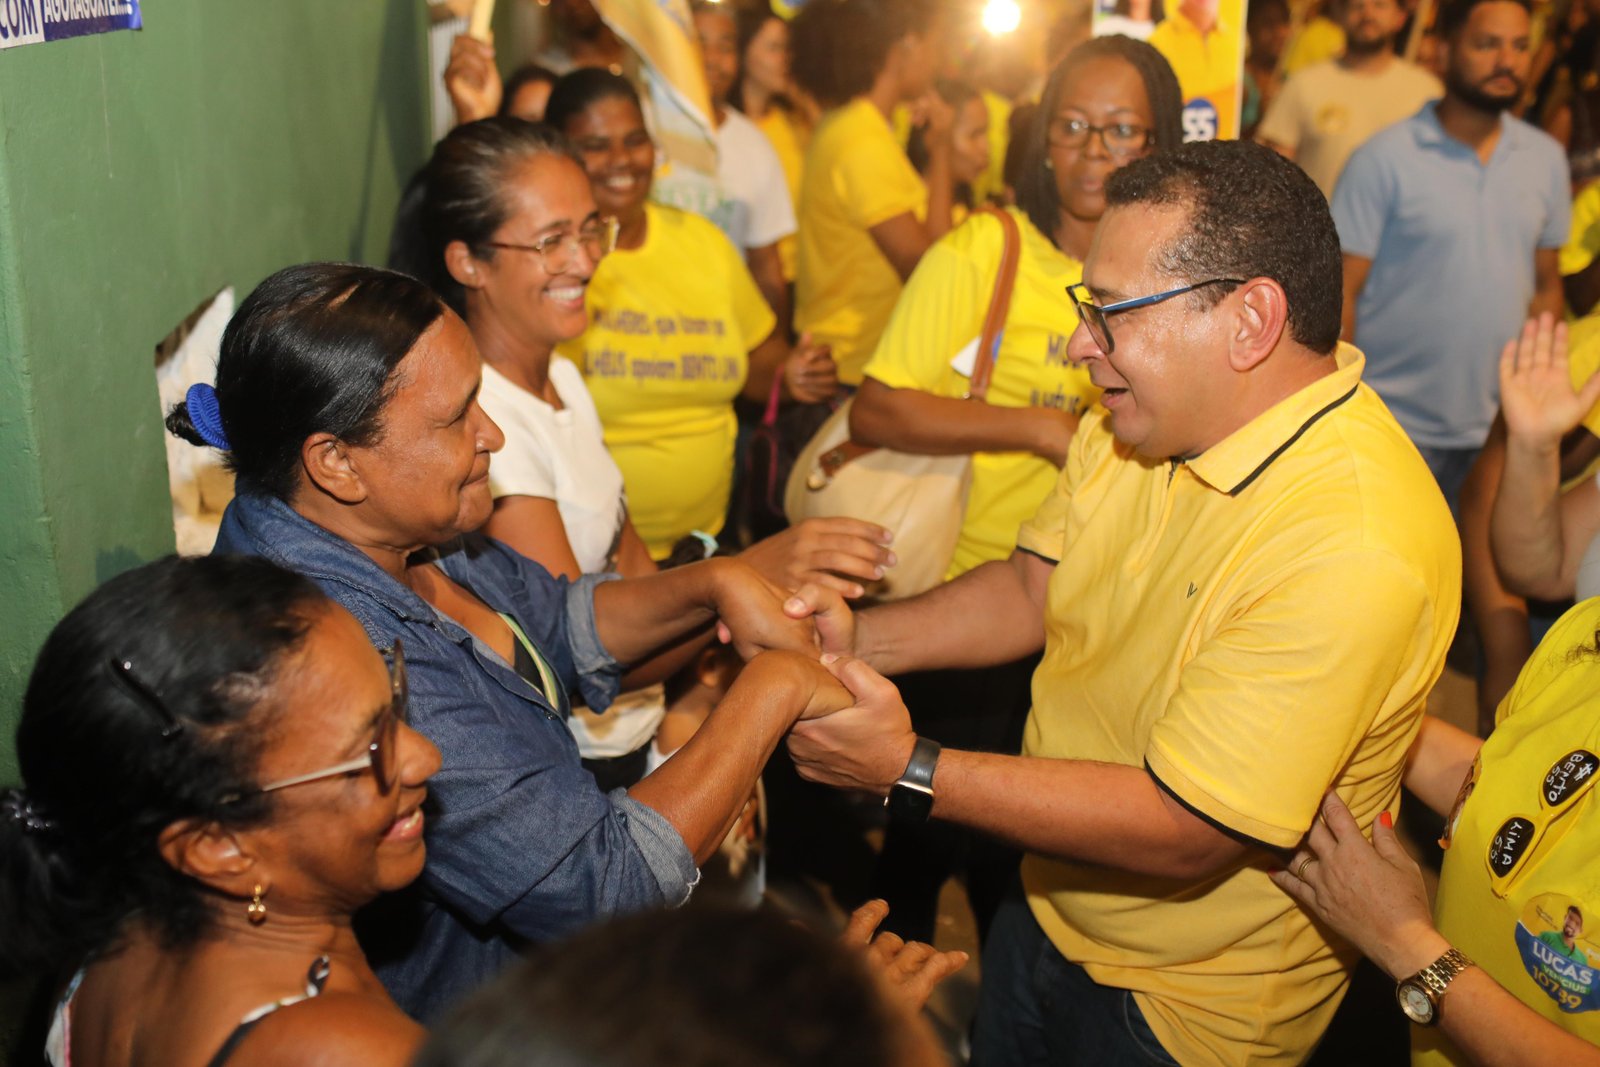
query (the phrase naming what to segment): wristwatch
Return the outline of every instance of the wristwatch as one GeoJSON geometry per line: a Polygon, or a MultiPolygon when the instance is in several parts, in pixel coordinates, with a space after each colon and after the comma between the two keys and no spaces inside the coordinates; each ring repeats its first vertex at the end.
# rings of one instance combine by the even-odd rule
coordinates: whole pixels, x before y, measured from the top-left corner
{"type": "Polygon", "coordinates": [[[1438,959],[1414,975],[1399,982],[1396,991],[1396,998],[1401,1009],[1412,1022],[1422,1026],[1432,1026],[1438,1022],[1440,1002],[1451,981],[1473,963],[1456,948],[1450,948],[1438,959]]]}
{"type": "Polygon", "coordinates": [[[939,743],[927,738],[917,737],[907,767],[891,788],[884,802],[891,818],[901,821],[919,823],[928,820],[934,800],[933,778],[941,749],[939,743]]]}

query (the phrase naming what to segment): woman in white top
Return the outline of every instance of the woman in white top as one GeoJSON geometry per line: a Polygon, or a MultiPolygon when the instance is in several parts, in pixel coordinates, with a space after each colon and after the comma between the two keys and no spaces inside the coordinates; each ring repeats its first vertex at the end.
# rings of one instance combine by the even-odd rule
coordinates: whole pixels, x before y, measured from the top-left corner
{"type": "MultiPolygon", "coordinates": [[[[465,318],[485,362],[479,402],[505,433],[506,443],[490,465],[495,506],[486,531],[561,577],[611,570],[630,577],[657,569],[628,517],[621,473],[604,447],[597,412],[576,366],[553,353],[556,345],[581,335],[587,326],[584,291],[599,261],[612,247],[616,226],[597,211],[588,177],[557,131],[511,118],[495,118],[460,126],[439,143],[414,196],[404,205],[392,258],[398,267],[428,281],[465,318]]],[[[747,549],[743,557],[774,581],[791,588],[816,579],[852,597],[892,559],[883,529],[853,520],[828,520],[787,531],[747,549]]],[[[626,785],[648,772],[650,744],[665,707],[659,686],[626,695],[602,717],[579,710],[569,722],[587,764],[605,789],[626,785]]],[[[704,638],[681,649],[685,663],[704,642],[704,638]]]]}

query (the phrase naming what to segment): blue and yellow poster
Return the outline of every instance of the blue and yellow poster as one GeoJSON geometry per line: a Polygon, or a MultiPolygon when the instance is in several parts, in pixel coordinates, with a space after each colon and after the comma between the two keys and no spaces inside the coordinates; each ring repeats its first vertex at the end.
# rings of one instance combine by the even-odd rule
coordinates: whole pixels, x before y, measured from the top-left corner
{"type": "Polygon", "coordinates": [[[122,30],[134,30],[143,28],[139,0],[0,0],[0,49],[122,30]]]}

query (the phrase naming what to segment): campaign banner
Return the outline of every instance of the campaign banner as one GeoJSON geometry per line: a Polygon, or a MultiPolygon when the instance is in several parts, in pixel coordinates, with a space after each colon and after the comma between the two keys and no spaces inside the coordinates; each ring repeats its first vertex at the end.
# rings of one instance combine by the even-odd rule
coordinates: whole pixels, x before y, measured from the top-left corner
{"type": "Polygon", "coordinates": [[[0,49],[122,30],[135,30],[143,28],[139,0],[0,0],[0,49]]]}
{"type": "Polygon", "coordinates": [[[709,217],[723,198],[717,179],[717,154],[710,97],[688,0],[594,0],[595,8],[607,25],[636,53],[642,64],[638,75],[643,86],[650,125],[658,146],[657,171],[652,194],[655,200],[709,217]]]}
{"type": "Polygon", "coordinates": [[[1183,126],[1185,141],[1231,139],[1239,137],[1243,81],[1246,0],[1095,0],[1092,31],[1094,36],[1124,35],[1147,41],[1164,55],[1174,70],[1184,99],[1183,126]]]}

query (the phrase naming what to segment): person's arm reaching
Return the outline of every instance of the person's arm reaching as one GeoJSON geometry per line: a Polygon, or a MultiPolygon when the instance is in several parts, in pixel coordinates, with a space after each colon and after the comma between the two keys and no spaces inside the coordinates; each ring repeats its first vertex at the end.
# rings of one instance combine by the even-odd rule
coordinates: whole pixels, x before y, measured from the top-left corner
{"type": "Polygon", "coordinates": [[[1008,560],[988,562],[917,597],[871,608],[851,618],[855,630],[835,637],[838,615],[817,621],[825,651],[858,656],[886,675],[934,667],[960,668],[1004,664],[1039,650],[1044,644],[1043,608],[1045,593],[1054,563],[1019,549],[1008,560]]]}
{"type": "Polygon", "coordinates": [[[788,336],[791,318],[791,313],[788,286],[784,279],[781,257],[776,242],[765,245],[749,248],[745,252],[748,269],[778,321],[776,331],[780,336],[788,336]]]}
{"type": "Polygon", "coordinates": [[[1511,687],[1532,649],[1526,600],[1506,588],[1490,544],[1491,517],[1497,495],[1496,490],[1506,453],[1504,418],[1497,416],[1487,440],[1462,485],[1460,501],[1460,527],[1463,551],[1465,604],[1478,634],[1482,655],[1482,669],[1477,688],[1478,731],[1485,736],[1492,726],[1495,708],[1511,687]]]}
{"type": "Polygon", "coordinates": [[[869,227],[868,232],[876,245],[902,280],[908,279],[925,251],[952,228],[955,184],[951,168],[952,147],[951,136],[954,123],[954,110],[932,90],[917,105],[922,118],[921,126],[929,155],[929,162],[923,178],[928,191],[926,216],[920,221],[911,211],[904,212],[869,227]]]}
{"type": "Polygon", "coordinates": [[[1043,407],[1012,408],[938,396],[918,389],[893,388],[870,376],[864,379],[851,407],[851,438],[861,444],[926,455],[953,455],[984,451],[1031,453],[1058,466],[1064,465],[1067,449],[1079,420],[1076,414],[1043,407]]]}
{"type": "MultiPolygon", "coordinates": [[[[938,762],[933,817],[980,829],[1031,853],[1108,865],[1124,870],[1194,881],[1221,870],[1245,855],[1249,847],[1196,815],[1160,786],[1144,768],[1086,761],[1029,758],[945,749],[938,762]]],[[[841,659],[829,663],[855,695],[856,706],[830,716],[831,722],[797,723],[787,743],[803,778],[884,796],[908,763],[916,736],[894,685],[859,659],[841,659]]]]}
{"type": "Polygon", "coordinates": [[[1419,733],[1408,754],[1403,781],[1404,786],[1426,806],[1440,816],[1448,816],[1482,742],[1479,737],[1431,715],[1423,717],[1419,733]]]}
{"type": "Polygon", "coordinates": [[[698,865],[714,854],[741,812],[755,782],[780,739],[796,719],[824,715],[854,703],[848,691],[812,658],[789,652],[765,652],[746,665],[726,695],[685,744],[674,752],[671,758],[629,790],[630,797],[660,813],[682,836],[698,865]]]}
{"type": "Polygon", "coordinates": [[[1490,535],[1495,560],[1509,590],[1548,600],[1571,595],[1578,568],[1592,538],[1600,531],[1600,494],[1588,480],[1571,493],[1561,494],[1561,447],[1564,438],[1600,400],[1600,374],[1593,377],[1578,391],[1572,387],[1568,365],[1565,327],[1547,313],[1526,324],[1519,338],[1507,342],[1500,359],[1502,411],[1506,429],[1505,458],[1491,520],[1490,535]]]}
{"type": "MultiPolygon", "coordinates": [[[[1433,925],[1421,872],[1397,838],[1386,813],[1374,824],[1370,843],[1340,798],[1330,794],[1323,803],[1323,818],[1313,824],[1307,845],[1272,880],[1311,914],[1347,939],[1398,982],[1438,960],[1451,945],[1433,925]]],[[[1472,966],[1453,978],[1439,1008],[1439,1028],[1474,1063],[1486,1067],[1545,1067],[1550,1064],[1578,1067],[1600,1066],[1600,1049],[1551,1023],[1516,998],[1480,967],[1472,966]]]]}
{"type": "Polygon", "coordinates": [[[452,44],[449,62],[443,74],[443,80],[455,112],[458,125],[497,115],[502,100],[503,85],[495,60],[493,45],[467,35],[457,36],[452,44]]]}
{"type": "MultiPolygon", "coordinates": [[[[749,565],[734,559],[718,558],[641,577],[600,583],[594,590],[595,631],[602,645],[618,663],[633,664],[647,659],[716,622],[726,632],[745,659],[764,649],[779,648],[816,653],[813,619],[789,617],[783,609],[789,593],[765,579],[749,565]]],[[[807,586],[798,593],[814,608],[818,623],[826,626],[848,611],[838,593],[819,586],[807,586]]]]}

